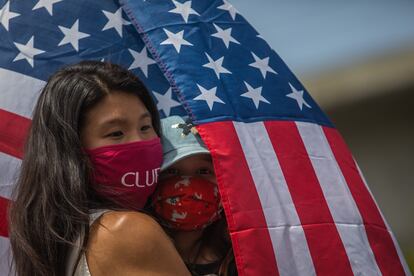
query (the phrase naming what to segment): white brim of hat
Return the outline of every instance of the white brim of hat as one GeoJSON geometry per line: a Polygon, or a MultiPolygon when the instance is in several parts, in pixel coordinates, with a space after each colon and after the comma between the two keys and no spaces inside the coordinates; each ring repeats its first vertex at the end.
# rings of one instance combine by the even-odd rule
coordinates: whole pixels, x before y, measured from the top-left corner
{"type": "Polygon", "coordinates": [[[182,147],[177,148],[169,152],[165,153],[163,157],[164,159],[163,163],[161,167],[161,171],[162,171],[169,167],[173,164],[187,157],[198,154],[210,154],[210,152],[206,149],[200,146],[196,148],[193,144],[192,146],[182,147]]]}

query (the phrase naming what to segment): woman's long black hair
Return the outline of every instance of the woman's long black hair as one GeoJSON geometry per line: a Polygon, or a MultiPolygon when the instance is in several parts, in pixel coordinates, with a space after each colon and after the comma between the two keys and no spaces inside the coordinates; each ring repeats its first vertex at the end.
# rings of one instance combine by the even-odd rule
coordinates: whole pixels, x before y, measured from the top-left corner
{"type": "Polygon", "coordinates": [[[59,70],[50,78],[41,93],[34,111],[32,123],[26,146],[21,169],[9,215],[10,236],[16,273],[20,276],[33,275],[65,275],[67,258],[73,244],[83,231],[88,232],[89,210],[93,208],[109,208],[108,204],[99,199],[89,185],[90,166],[88,159],[82,150],[80,135],[85,113],[108,94],[119,91],[137,95],[152,115],[152,122],[155,130],[159,134],[160,127],[158,111],[147,90],[135,75],[117,65],[92,61],[86,61],[59,70]]]}

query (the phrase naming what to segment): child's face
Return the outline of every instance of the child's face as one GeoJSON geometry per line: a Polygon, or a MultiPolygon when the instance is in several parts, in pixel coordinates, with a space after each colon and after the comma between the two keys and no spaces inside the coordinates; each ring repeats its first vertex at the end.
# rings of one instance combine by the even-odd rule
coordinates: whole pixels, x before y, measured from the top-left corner
{"type": "Polygon", "coordinates": [[[211,158],[209,154],[198,154],[183,159],[161,172],[161,177],[160,182],[154,195],[152,205],[157,216],[163,224],[177,231],[187,231],[200,230],[220,218],[220,213],[221,209],[220,198],[213,166],[211,158]]]}
{"type": "Polygon", "coordinates": [[[206,154],[198,154],[183,159],[175,163],[171,166],[162,172],[161,173],[161,179],[166,179],[173,176],[190,176],[203,178],[211,182],[216,183],[216,178],[212,161],[210,155],[206,154]]]}

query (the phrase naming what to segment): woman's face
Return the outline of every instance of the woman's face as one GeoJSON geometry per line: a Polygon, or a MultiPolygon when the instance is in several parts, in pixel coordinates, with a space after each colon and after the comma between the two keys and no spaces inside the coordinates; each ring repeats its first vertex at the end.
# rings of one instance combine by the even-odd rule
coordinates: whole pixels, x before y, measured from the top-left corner
{"type": "Polygon", "coordinates": [[[106,96],[95,106],[86,112],[85,117],[85,121],[80,134],[83,147],[89,149],[109,145],[126,143],[138,141],[148,140],[158,137],[153,127],[151,115],[145,106],[139,98],[132,94],[115,91],[106,96]]]}

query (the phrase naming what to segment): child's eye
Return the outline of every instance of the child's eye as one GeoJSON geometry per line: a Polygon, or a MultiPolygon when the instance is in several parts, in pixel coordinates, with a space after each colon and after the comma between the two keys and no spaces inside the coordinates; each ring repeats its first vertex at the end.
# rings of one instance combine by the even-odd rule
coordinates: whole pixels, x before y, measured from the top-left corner
{"type": "Polygon", "coordinates": [[[167,179],[171,177],[178,176],[179,174],[179,170],[174,168],[169,168],[160,173],[160,179],[163,180],[167,179]]]}
{"type": "Polygon", "coordinates": [[[169,175],[178,175],[179,173],[178,169],[172,168],[170,168],[166,170],[165,173],[169,175]]]}
{"type": "Polygon", "coordinates": [[[123,132],[121,131],[116,131],[112,132],[105,136],[107,137],[118,138],[122,136],[123,136],[123,132]]]}
{"type": "Polygon", "coordinates": [[[211,170],[207,168],[201,168],[197,170],[197,174],[202,175],[208,175],[213,174],[212,170],[211,170]]]}

